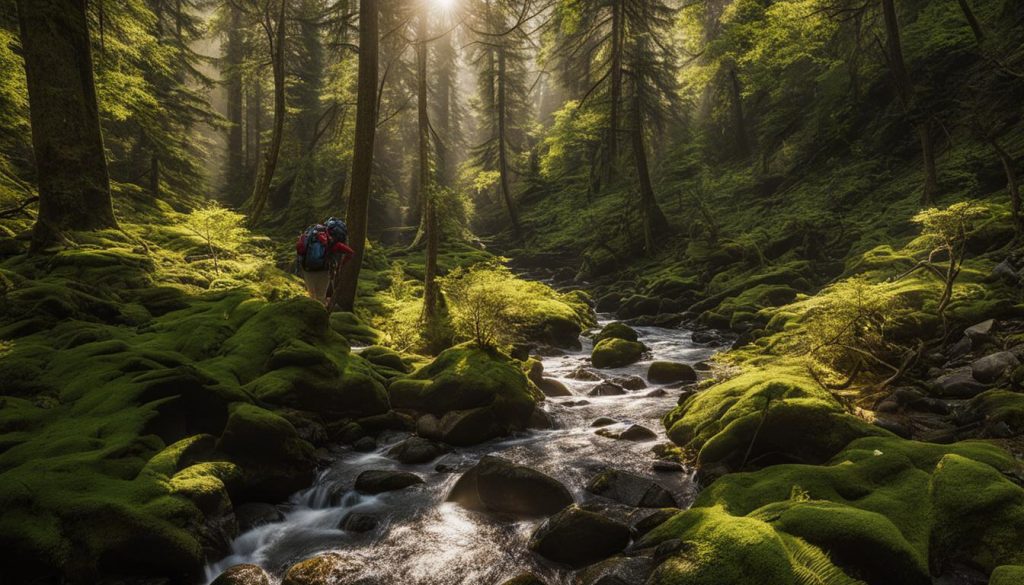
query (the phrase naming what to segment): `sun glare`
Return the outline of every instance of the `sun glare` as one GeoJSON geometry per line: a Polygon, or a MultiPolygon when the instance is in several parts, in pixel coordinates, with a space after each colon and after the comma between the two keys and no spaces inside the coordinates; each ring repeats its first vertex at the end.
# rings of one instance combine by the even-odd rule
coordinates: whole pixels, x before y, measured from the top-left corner
{"type": "Polygon", "coordinates": [[[455,7],[457,0],[432,0],[434,6],[443,11],[449,11],[455,7]]]}

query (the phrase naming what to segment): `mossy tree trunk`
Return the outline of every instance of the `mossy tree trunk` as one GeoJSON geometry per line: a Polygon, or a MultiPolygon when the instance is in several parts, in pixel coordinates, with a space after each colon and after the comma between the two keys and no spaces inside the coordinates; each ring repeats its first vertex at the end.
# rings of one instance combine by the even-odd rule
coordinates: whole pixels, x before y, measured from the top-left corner
{"type": "Polygon", "coordinates": [[[507,131],[506,127],[508,106],[507,101],[507,89],[506,50],[504,46],[500,46],[497,50],[498,55],[497,74],[497,123],[498,129],[497,136],[499,176],[500,188],[513,230],[514,237],[518,240],[522,240],[522,233],[516,208],[511,193],[509,173],[509,167],[507,159],[507,131]]]}
{"type": "Polygon", "coordinates": [[[1016,236],[1020,237],[1024,231],[1024,225],[1022,225],[1021,210],[1022,205],[1020,192],[1019,181],[1015,162],[1008,152],[1000,145],[997,139],[990,137],[988,141],[996,153],[1003,167],[1007,182],[1007,187],[1010,197],[1012,215],[1016,236]]]}
{"type": "Polygon", "coordinates": [[[39,212],[32,239],[32,250],[38,251],[59,237],[60,232],[73,229],[91,230],[117,227],[113,210],[94,82],[85,0],[18,0],[17,7],[28,89],[34,154],[38,170],[39,212]]]}
{"type": "Polygon", "coordinates": [[[620,110],[622,99],[624,32],[624,0],[613,0],[611,7],[610,58],[609,119],[604,160],[605,168],[604,178],[610,183],[615,177],[615,167],[618,155],[618,135],[620,123],[620,110]]]}
{"type": "Polygon", "coordinates": [[[439,240],[435,201],[431,191],[430,163],[429,158],[429,119],[427,105],[427,11],[421,11],[418,17],[417,46],[417,102],[418,118],[419,198],[422,208],[421,233],[426,239],[424,290],[424,303],[423,312],[429,328],[437,314],[438,294],[436,281],[439,240]]]}
{"type": "Polygon", "coordinates": [[[735,66],[731,66],[728,73],[731,99],[731,106],[736,146],[736,152],[740,157],[745,158],[749,156],[751,151],[748,138],[748,133],[742,103],[742,90],[735,66]]]}
{"type": "Polygon", "coordinates": [[[643,221],[644,249],[647,254],[652,254],[656,247],[656,237],[667,229],[668,222],[656,200],[654,191],[650,176],[645,144],[643,117],[640,104],[642,99],[638,85],[633,101],[631,137],[640,197],[641,210],[643,221]]]}
{"type": "Polygon", "coordinates": [[[340,281],[333,286],[337,292],[332,299],[334,306],[347,311],[353,310],[358,284],[359,275],[365,252],[368,222],[369,199],[377,118],[377,90],[379,61],[378,0],[359,0],[359,54],[356,121],[350,190],[347,206],[347,220],[351,242],[355,252],[354,257],[340,271],[340,281]]]}
{"type": "Polygon", "coordinates": [[[287,0],[280,0],[276,22],[271,13],[271,4],[268,0],[263,8],[262,23],[269,44],[274,81],[274,116],[271,139],[258,173],[253,190],[249,223],[250,227],[257,225],[265,208],[278,161],[283,139],[284,121],[286,112],[285,67],[286,20],[287,0]]]}
{"type": "Polygon", "coordinates": [[[229,27],[224,56],[224,75],[226,82],[226,116],[228,124],[227,139],[227,152],[225,174],[225,200],[230,204],[236,206],[243,204],[245,177],[245,169],[243,135],[243,88],[242,69],[244,57],[244,51],[242,35],[242,13],[240,8],[232,2],[228,4],[229,16],[229,27]]]}

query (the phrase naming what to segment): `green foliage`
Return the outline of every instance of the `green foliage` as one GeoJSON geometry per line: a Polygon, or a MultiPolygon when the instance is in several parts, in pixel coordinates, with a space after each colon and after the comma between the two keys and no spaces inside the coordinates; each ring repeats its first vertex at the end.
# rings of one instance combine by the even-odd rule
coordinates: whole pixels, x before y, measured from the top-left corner
{"type": "Polygon", "coordinates": [[[225,208],[216,203],[210,203],[187,214],[183,223],[184,227],[202,240],[207,247],[214,261],[215,270],[220,273],[218,258],[219,253],[224,252],[230,253],[239,249],[246,239],[247,231],[244,226],[246,220],[245,216],[225,208]]]}
{"type": "Polygon", "coordinates": [[[481,348],[489,348],[508,343],[515,339],[517,320],[513,281],[514,277],[505,269],[477,265],[467,270],[457,269],[442,281],[442,286],[448,298],[453,327],[460,337],[471,340],[481,348]]]}

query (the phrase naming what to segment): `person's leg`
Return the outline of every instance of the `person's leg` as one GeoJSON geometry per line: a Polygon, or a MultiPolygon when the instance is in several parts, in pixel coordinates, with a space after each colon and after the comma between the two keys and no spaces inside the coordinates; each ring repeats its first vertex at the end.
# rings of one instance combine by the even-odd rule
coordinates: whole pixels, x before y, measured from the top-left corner
{"type": "Polygon", "coordinates": [[[320,302],[326,306],[328,286],[330,282],[330,270],[323,270],[321,271],[303,271],[303,277],[310,297],[320,302]]]}

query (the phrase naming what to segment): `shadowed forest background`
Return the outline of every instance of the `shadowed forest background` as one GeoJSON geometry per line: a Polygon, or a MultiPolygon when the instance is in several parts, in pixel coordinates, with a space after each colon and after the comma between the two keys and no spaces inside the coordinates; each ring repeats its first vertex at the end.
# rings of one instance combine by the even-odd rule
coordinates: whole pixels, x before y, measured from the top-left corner
{"type": "Polygon", "coordinates": [[[1023,584],[1024,578],[1024,267],[1020,177],[1024,167],[1024,4],[1010,0],[0,0],[0,551],[0,583],[435,584],[1023,584]],[[297,234],[330,216],[345,218],[355,256],[337,273],[327,306],[309,298],[295,269],[297,234]]]}

